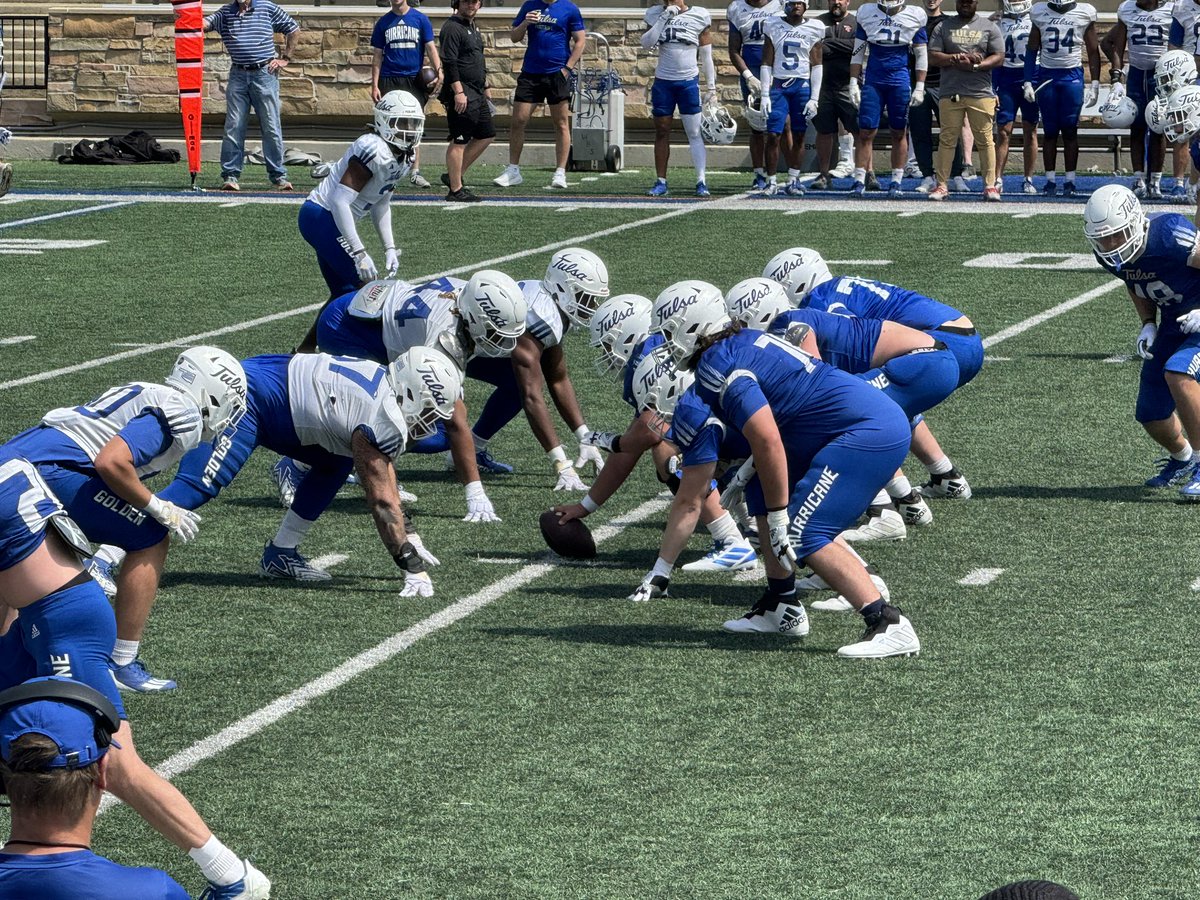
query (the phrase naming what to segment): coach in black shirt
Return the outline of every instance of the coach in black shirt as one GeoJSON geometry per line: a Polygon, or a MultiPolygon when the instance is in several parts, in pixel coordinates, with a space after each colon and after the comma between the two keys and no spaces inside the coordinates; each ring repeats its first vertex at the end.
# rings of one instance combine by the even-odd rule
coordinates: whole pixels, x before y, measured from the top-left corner
{"type": "Polygon", "coordinates": [[[440,32],[440,47],[445,79],[439,98],[447,110],[449,137],[446,156],[448,194],[446,199],[453,202],[476,202],[482,199],[465,188],[463,181],[466,172],[495,137],[490,96],[487,88],[482,36],[474,21],[482,0],[451,0],[455,15],[446,21],[440,32]]]}

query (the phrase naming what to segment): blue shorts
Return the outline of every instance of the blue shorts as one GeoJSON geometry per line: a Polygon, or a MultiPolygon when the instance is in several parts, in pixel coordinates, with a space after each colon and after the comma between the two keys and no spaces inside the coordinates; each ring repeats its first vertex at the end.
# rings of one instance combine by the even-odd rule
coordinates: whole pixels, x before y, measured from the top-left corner
{"type": "Polygon", "coordinates": [[[126,718],[120,694],[111,675],[111,653],[117,637],[115,617],[111,606],[99,585],[90,580],[55,592],[19,610],[17,620],[0,642],[0,689],[6,689],[34,677],[57,675],[75,679],[98,690],[113,703],[122,718],[126,718]]]}
{"type": "Polygon", "coordinates": [[[2,456],[0,462],[6,466],[6,473],[0,484],[0,572],[12,568],[27,558],[44,543],[46,527],[52,527],[47,518],[62,510],[60,504],[40,486],[36,467],[24,460],[2,456]],[[29,523],[22,513],[27,503],[32,505],[29,523]]]}
{"type": "Polygon", "coordinates": [[[1136,104],[1138,112],[1136,122],[1140,123],[1143,128],[1147,127],[1145,121],[1145,113],[1148,102],[1156,97],[1153,70],[1144,70],[1131,66],[1127,78],[1127,96],[1136,104]]]}
{"type": "Polygon", "coordinates": [[[973,379],[982,368],[984,353],[982,338],[974,328],[966,330],[957,328],[950,330],[945,327],[926,331],[930,336],[945,343],[957,361],[959,371],[957,387],[961,387],[973,379]]]}
{"type": "Polygon", "coordinates": [[[993,70],[993,87],[998,99],[996,118],[996,125],[1002,127],[1014,121],[1019,110],[1024,125],[1036,126],[1039,118],[1038,106],[1036,102],[1031,103],[1023,98],[1024,70],[1021,68],[998,68],[993,70]]]}
{"type": "Polygon", "coordinates": [[[1200,374],[1200,334],[1185,334],[1173,329],[1169,331],[1161,330],[1151,348],[1153,359],[1143,360],[1135,413],[1136,419],[1140,424],[1167,419],[1175,412],[1176,404],[1164,377],[1165,371],[1189,375],[1195,378],[1200,374]]]}
{"type": "Polygon", "coordinates": [[[861,89],[861,99],[859,113],[859,129],[864,130],[874,130],[880,127],[884,110],[886,110],[888,126],[892,131],[902,131],[907,127],[909,103],[911,98],[911,88],[907,82],[876,84],[865,82],[861,89]]]}
{"type": "Polygon", "coordinates": [[[167,536],[167,530],[145,512],[122,499],[98,476],[91,476],[50,464],[38,465],[40,474],[63,505],[71,519],[78,525],[91,542],[114,545],[131,552],[146,549],[162,542],[167,536]]]}
{"type": "Polygon", "coordinates": [[[1194,167],[1198,171],[1200,171],[1200,140],[1195,140],[1189,146],[1189,154],[1194,167]]]}
{"type": "Polygon", "coordinates": [[[306,200],[300,209],[298,222],[301,235],[316,251],[319,267],[329,289],[331,299],[358,289],[360,282],[354,261],[330,212],[311,200],[306,200]]]}
{"type": "Polygon", "coordinates": [[[958,386],[959,371],[956,359],[949,349],[917,350],[890,360],[882,366],[863,373],[858,377],[878,387],[904,410],[907,417],[911,418],[932,408],[947,398],[958,386]]]}
{"type": "Polygon", "coordinates": [[[1038,106],[1041,114],[1044,133],[1047,138],[1056,138],[1060,130],[1077,128],[1083,101],[1083,69],[1047,69],[1039,67],[1036,87],[1046,84],[1038,93],[1038,106]]]}
{"type": "Polygon", "coordinates": [[[317,323],[317,342],[321,352],[339,356],[346,356],[371,360],[386,366],[388,362],[386,346],[383,339],[382,323],[378,320],[366,320],[350,315],[347,310],[354,298],[355,293],[348,293],[330,302],[320,313],[317,323]]]}
{"type": "Polygon", "coordinates": [[[655,78],[651,92],[652,114],[655,118],[673,116],[677,106],[681,116],[701,113],[701,104],[698,77],[690,79],[675,81],[655,78]]]}
{"type": "Polygon", "coordinates": [[[768,120],[767,132],[778,136],[783,133],[790,119],[791,129],[795,135],[802,136],[807,128],[804,110],[811,96],[810,84],[808,79],[796,79],[785,80],[781,88],[778,82],[772,86],[771,94],[772,110],[768,120]]]}

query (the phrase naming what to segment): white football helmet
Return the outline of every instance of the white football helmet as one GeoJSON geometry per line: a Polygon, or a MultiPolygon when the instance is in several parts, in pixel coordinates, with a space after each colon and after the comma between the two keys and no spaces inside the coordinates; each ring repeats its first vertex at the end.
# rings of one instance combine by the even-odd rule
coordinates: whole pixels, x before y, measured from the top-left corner
{"type": "Polygon", "coordinates": [[[702,281],[688,280],[675,283],[659,294],[655,301],[652,314],[651,331],[662,334],[677,367],[686,370],[701,338],[718,332],[731,324],[722,293],[715,286],[702,281]]]}
{"type": "Polygon", "coordinates": [[[600,349],[600,354],[595,363],[597,371],[601,374],[619,371],[625,367],[636,345],[647,338],[650,328],[652,302],[648,298],[634,294],[622,294],[607,300],[597,309],[590,323],[591,345],[600,349]]]}
{"type": "Polygon", "coordinates": [[[592,316],[601,303],[609,296],[609,277],[605,263],[593,252],[579,248],[568,248],[556,252],[549,263],[542,284],[565,315],[576,325],[587,326],[592,316]]]}
{"type": "Polygon", "coordinates": [[[1160,98],[1155,97],[1147,103],[1145,113],[1145,118],[1147,126],[1153,133],[1161,135],[1165,133],[1165,105],[1160,98]]]}
{"type": "Polygon", "coordinates": [[[1084,231],[1096,254],[1100,259],[1118,269],[1135,261],[1146,248],[1149,223],[1136,196],[1128,188],[1121,185],[1107,184],[1095,190],[1086,204],[1084,214],[1084,231]]]}
{"type": "Polygon", "coordinates": [[[904,0],[878,0],[877,5],[880,10],[890,17],[896,15],[904,8],[905,4],[904,0]]]}
{"type": "Polygon", "coordinates": [[[736,121],[723,105],[714,105],[704,108],[701,114],[701,134],[705,144],[722,145],[727,145],[732,143],[736,137],[737,131],[736,121]]]}
{"type": "Polygon", "coordinates": [[[1170,142],[1176,144],[1188,142],[1200,131],[1200,87],[1188,85],[1175,91],[1167,102],[1164,113],[1164,134],[1170,142]]]}
{"type": "Polygon", "coordinates": [[[247,406],[248,383],[243,367],[232,355],[218,348],[207,346],[199,346],[183,351],[177,359],[171,372],[165,380],[165,384],[178,390],[192,398],[200,410],[202,422],[202,439],[209,442],[228,428],[236,426],[245,413],[247,406]]]}
{"type": "Polygon", "coordinates": [[[482,270],[473,274],[458,296],[457,306],[478,354],[484,357],[509,357],[516,348],[518,338],[525,332],[528,304],[519,285],[507,274],[494,270],[482,270]]]}
{"type": "Polygon", "coordinates": [[[798,307],[802,305],[805,296],[818,285],[833,278],[827,265],[820,253],[809,248],[796,247],[781,252],[771,259],[764,268],[762,277],[772,279],[782,285],[791,303],[798,307]]]}
{"type": "Polygon", "coordinates": [[[456,401],[462,396],[463,375],[445,354],[426,346],[417,346],[398,357],[387,367],[387,377],[404,418],[410,439],[418,440],[434,435],[439,420],[448,420],[453,413],[456,401]]]}
{"type": "Polygon", "coordinates": [[[411,151],[419,144],[423,133],[425,117],[421,104],[409,93],[397,90],[389,92],[381,97],[374,109],[374,127],[379,136],[390,145],[404,151],[411,151]]]}
{"type": "Polygon", "coordinates": [[[1070,11],[1076,4],[1076,0],[1048,0],[1047,5],[1056,12],[1063,13],[1070,11]]]}
{"type": "Polygon", "coordinates": [[[1100,109],[1101,118],[1106,127],[1121,129],[1129,128],[1137,118],[1137,105],[1127,96],[1114,103],[1110,101],[1100,109]]]}
{"type": "Polygon", "coordinates": [[[743,115],[748,125],[753,132],[764,133],[768,126],[768,116],[762,112],[761,105],[762,100],[760,92],[752,92],[747,96],[743,109],[743,115]]]}
{"type": "Polygon", "coordinates": [[[1193,54],[1183,50],[1167,50],[1155,64],[1154,73],[1155,92],[1158,97],[1166,98],[1177,89],[1193,83],[1197,77],[1197,68],[1193,54]]]}
{"type": "Polygon", "coordinates": [[[639,412],[648,411],[651,415],[648,427],[662,438],[667,437],[674,410],[680,397],[695,382],[695,376],[690,372],[678,370],[665,344],[645,354],[635,369],[632,380],[634,397],[639,412]]]}
{"type": "Polygon", "coordinates": [[[735,284],[725,296],[726,308],[734,321],[740,322],[748,328],[765,331],[778,315],[793,308],[782,285],[771,279],[760,277],[752,277],[735,284]]]}
{"type": "Polygon", "coordinates": [[[1032,6],[1032,0],[1003,0],[1003,13],[1011,17],[1020,17],[1030,13],[1032,6]]]}

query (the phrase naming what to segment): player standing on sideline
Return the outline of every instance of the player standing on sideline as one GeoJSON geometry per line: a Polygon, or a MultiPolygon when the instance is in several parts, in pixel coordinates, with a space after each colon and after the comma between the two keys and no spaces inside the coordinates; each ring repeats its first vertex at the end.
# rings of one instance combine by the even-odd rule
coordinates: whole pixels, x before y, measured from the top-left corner
{"type": "Polygon", "coordinates": [[[762,89],[762,110],[768,117],[766,158],[768,177],[767,194],[777,193],[776,176],[781,138],[789,125],[793,138],[787,149],[788,179],[785,190],[788,195],[801,196],[806,191],[799,181],[808,119],[816,115],[822,80],[822,37],[825,29],[817,20],[804,21],[808,0],[784,0],[784,16],[770,19],[763,26],[765,38],[760,78],[762,89]]]}
{"type": "Polygon", "coordinates": [[[997,132],[996,145],[997,171],[996,187],[1002,190],[1002,182],[1008,159],[1010,143],[1017,113],[1020,112],[1022,123],[1024,179],[1021,192],[1032,195],[1038,192],[1032,181],[1036,161],[1038,110],[1036,100],[1031,102],[1025,98],[1023,88],[1025,59],[1032,21],[1029,15],[1033,0],[1003,0],[1003,13],[997,20],[1004,41],[1005,55],[1002,65],[992,71],[993,85],[998,101],[996,119],[997,132]]]}
{"type": "MultiPolygon", "coordinates": [[[[743,105],[749,103],[752,94],[762,96],[763,92],[758,74],[762,61],[765,22],[783,14],[779,0],[732,0],[727,9],[727,19],[729,23],[728,51],[730,61],[739,74],[743,105]]],[[[750,190],[764,190],[767,185],[767,171],[764,160],[765,133],[751,127],[749,145],[754,177],[750,190]]]]}
{"type": "Polygon", "coordinates": [[[1078,121],[1083,108],[1095,106],[1099,101],[1101,61],[1096,29],[1097,11],[1091,4],[1074,0],[1044,0],[1033,5],[1030,14],[1032,25],[1026,48],[1024,70],[1023,95],[1026,101],[1038,103],[1044,130],[1043,156],[1047,180],[1042,192],[1046,197],[1055,196],[1058,139],[1060,132],[1063,138],[1065,175],[1062,196],[1076,196],[1075,178],[1079,152],[1078,137],[1078,121]],[[1084,101],[1082,55],[1085,46],[1087,50],[1090,83],[1086,102],[1084,101]]]}
{"type": "Polygon", "coordinates": [[[857,26],[855,15],[848,12],[849,0],[828,0],[828,11],[818,16],[816,20],[826,25],[822,43],[822,57],[823,75],[820,90],[816,92],[818,100],[817,114],[811,120],[817,134],[815,146],[820,176],[809,185],[816,190],[830,189],[833,177],[845,177],[853,172],[853,148],[858,136],[858,109],[851,96],[849,84],[851,63],[857,26]],[[846,132],[839,140],[839,161],[836,167],[832,165],[833,143],[840,126],[846,132]]]}
{"type": "MultiPolygon", "coordinates": [[[[329,290],[330,301],[380,277],[378,267],[362,243],[355,222],[370,214],[385,251],[385,276],[391,278],[399,268],[399,253],[392,230],[391,201],[395,184],[408,172],[423,132],[424,114],[420,103],[409,93],[399,90],[387,93],[374,107],[374,134],[367,133],[356,139],[309,195],[299,212],[300,233],[316,252],[319,266],[329,290]]],[[[316,321],[298,347],[298,352],[316,351],[316,321]]]]}
{"type": "Polygon", "coordinates": [[[651,96],[652,112],[655,123],[655,162],[657,181],[648,192],[650,196],[661,197],[668,195],[667,173],[670,151],[670,138],[674,113],[677,107],[688,140],[692,161],[697,173],[696,197],[710,197],[706,182],[706,149],[701,132],[702,108],[699,85],[699,65],[703,65],[706,83],[704,106],[716,104],[716,71],[712,54],[711,16],[705,8],[688,6],[685,0],[663,0],[663,5],[651,6],[644,15],[648,28],[641,38],[641,45],[646,51],[659,50],[651,96]]]}
{"type": "Polygon", "coordinates": [[[907,155],[907,138],[908,108],[924,103],[924,82],[928,68],[926,12],[917,6],[905,6],[903,0],[879,0],[879,3],[866,3],[858,10],[855,47],[852,61],[850,87],[853,101],[859,108],[859,143],[856,149],[856,165],[851,193],[861,197],[866,189],[866,170],[871,167],[874,138],[886,110],[891,137],[891,179],[887,187],[889,197],[901,197],[901,181],[907,155]],[[910,86],[907,64],[910,51],[915,57],[915,85],[910,86]],[[864,57],[866,57],[866,75],[862,78],[864,57]]]}
{"type": "MultiPolygon", "coordinates": [[[[1165,0],[1123,0],[1118,7],[1116,24],[1099,43],[1110,63],[1110,76],[1113,82],[1108,104],[1114,104],[1127,94],[1137,107],[1137,114],[1130,128],[1133,173],[1132,190],[1138,198],[1162,199],[1161,179],[1165,153],[1165,141],[1163,135],[1150,132],[1145,119],[1146,106],[1155,96],[1154,72],[1156,63],[1166,53],[1172,18],[1171,9],[1165,0]],[[1127,57],[1129,64],[1128,75],[1121,72],[1127,57]]],[[[1186,191],[1182,183],[1172,190],[1172,197],[1184,200],[1186,191]]]]}
{"type": "MultiPolygon", "coordinates": [[[[376,22],[372,34],[372,102],[378,103],[383,95],[397,89],[409,93],[420,105],[423,110],[430,96],[438,91],[442,83],[443,72],[430,20],[423,12],[410,6],[407,0],[392,0],[391,9],[376,22]],[[426,57],[437,78],[430,86],[421,84],[418,77],[422,66],[422,59],[426,57]]],[[[426,190],[431,184],[420,174],[419,163],[420,150],[419,145],[413,150],[410,184],[426,190]]]]}
{"type": "Polygon", "coordinates": [[[1184,216],[1173,212],[1145,215],[1137,198],[1123,185],[1106,185],[1093,192],[1084,210],[1084,231],[1102,268],[1124,282],[1142,325],[1136,341],[1137,354],[1143,359],[1135,415],[1148,434],[1169,453],[1159,472],[1144,483],[1148,487],[1163,487],[1181,483],[1180,496],[1183,501],[1200,502],[1200,483],[1193,448],[1200,447],[1200,385],[1194,375],[1200,363],[1200,236],[1195,225],[1184,216]]]}
{"type": "MultiPolygon", "coordinates": [[[[1200,5],[1193,0],[1175,0],[1172,10],[1172,19],[1168,47],[1168,51],[1182,49],[1193,57],[1193,64],[1200,67],[1200,50],[1197,45],[1197,38],[1200,33],[1200,5]]],[[[1197,184],[1191,182],[1188,174],[1191,164],[1187,144],[1170,145],[1173,158],[1173,173],[1176,183],[1184,185],[1185,191],[1184,202],[1194,202],[1197,194],[1197,184]]]]}
{"type": "Polygon", "coordinates": [[[513,113],[510,126],[508,167],[493,182],[500,187],[512,187],[523,183],[519,165],[527,126],[535,106],[546,102],[555,131],[556,167],[549,187],[567,190],[566,167],[571,146],[569,101],[571,96],[570,80],[585,49],[587,33],[579,8],[570,0],[526,0],[513,20],[510,38],[515,45],[529,39],[514,95],[513,113]]]}

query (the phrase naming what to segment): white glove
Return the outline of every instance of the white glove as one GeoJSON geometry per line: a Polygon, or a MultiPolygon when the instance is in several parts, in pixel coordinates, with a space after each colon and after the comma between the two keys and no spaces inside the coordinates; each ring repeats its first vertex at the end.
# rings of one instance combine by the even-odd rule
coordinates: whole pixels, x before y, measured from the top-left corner
{"type": "Polygon", "coordinates": [[[1108,105],[1114,106],[1120,102],[1126,95],[1126,90],[1124,85],[1118,82],[1111,86],[1108,98],[1108,105]]]}
{"type": "Polygon", "coordinates": [[[804,108],[804,115],[806,120],[810,121],[816,117],[818,110],[818,102],[817,98],[811,98],[806,104],[804,108]]]}
{"type": "Polygon", "coordinates": [[[748,89],[752,93],[761,93],[761,82],[748,68],[742,71],[741,76],[745,83],[748,89]]]}
{"type": "Polygon", "coordinates": [[[1036,103],[1036,95],[1033,83],[1027,81],[1023,83],[1023,90],[1022,88],[1024,99],[1029,103],[1036,103]]]}
{"type": "Polygon", "coordinates": [[[1099,101],[1100,89],[1100,85],[1098,81],[1092,80],[1090,84],[1087,96],[1084,103],[1084,107],[1092,107],[1097,105],[1099,101]]]}
{"type": "Polygon", "coordinates": [[[385,252],[385,277],[390,279],[394,277],[398,271],[400,263],[400,251],[395,248],[388,248],[385,252]]]}
{"type": "Polygon", "coordinates": [[[144,510],[168,530],[172,535],[179,538],[181,542],[186,544],[197,535],[202,518],[194,512],[178,506],[168,501],[163,501],[153,493],[144,510]]]}
{"type": "Polygon", "coordinates": [[[720,496],[720,502],[723,509],[730,511],[741,502],[745,486],[755,473],[753,456],[751,456],[741,465],[720,496]]]}
{"type": "Polygon", "coordinates": [[[1150,350],[1157,337],[1158,327],[1156,323],[1152,322],[1144,324],[1138,336],[1136,344],[1137,355],[1144,360],[1149,360],[1153,359],[1153,355],[1150,350]]]}
{"type": "Polygon", "coordinates": [[[362,282],[369,282],[378,279],[378,270],[376,264],[368,253],[364,249],[355,254],[354,259],[357,274],[362,282]]]}
{"type": "Polygon", "coordinates": [[[429,551],[424,545],[422,540],[418,534],[414,531],[410,531],[406,534],[408,540],[416,551],[419,557],[430,567],[435,567],[440,565],[440,560],[429,551]]]}
{"type": "Polygon", "coordinates": [[[431,597],[435,594],[431,578],[427,572],[419,573],[406,573],[404,586],[400,593],[400,597],[431,597]]]}
{"type": "Polygon", "coordinates": [[[655,599],[669,597],[668,589],[670,578],[649,572],[638,587],[627,599],[634,602],[645,602],[655,599]]]}
{"type": "Polygon", "coordinates": [[[797,565],[797,557],[792,547],[789,532],[790,523],[787,509],[769,511],[767,515],[770,546],[776,558],[788,573],[795,572],[797,565]]]}
{"type": "Polygon", "coordinates": [[[462,521],[469,522],[498,522],[502,521],[495,511],[492,503],[486,494],[481,483],[477,481],[466,484],[466,495],[468,512],[462,521]]]}
{"type": "Polygon", "coordinates": [[[591,431],[580,439],[579,455],[574,462],[573,467],[578,472],[584,471],[587,465],[592,465],[594,473],[598,474],[603,468],[605,464],[601,451],[601,447],[590,440],[591,431]]]}
{"type": "Polygon", "coordinates": [[[554,491],[587,491],[587,486],[580,478],[576,470],[568,459],[555,463],[555,470],[558,476],[554,491]]]}
{"type": "Polygon", "coordinates": [[[1200,309],[1187,312],[1177,318],[1181,331],[1188,334],[1192,334],[1200,332],[1200,309]]]}
{"type": "Polygon", "coordinates": [[[669,5],[664,8],[661,18],[666,21],[669,21],[682,11],[679,6],[669,5]]]}
{"type": "Polygon", "coordinates": [[[924,103],[925,95],[925,91],[923,83],[920,83],[913,89],[910,100],[910,107],[916,107],[920,106],[924,103]]]}
{"type": "Polygon", "coordinates": [[[762,115],[769,117],[772,109],[772,105],[771,98],[769,93],[765,93],[761,95],[760,108],[762,115]]]}
{"type": "Polygon", "coordinates": [[[12,132],[6,128],[0,127],[0,145],[4,145],[8,144],[12,136],[12,132]]]}
{"type": "Polygon", "coordinates": [[[861,104],[861,86],[857,79],[852,77],[849,83],[850,99],[852,104],[855,108],[859,108],[861,104]]]}

